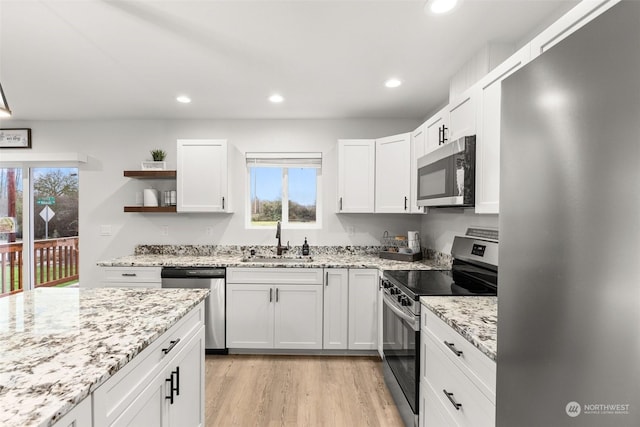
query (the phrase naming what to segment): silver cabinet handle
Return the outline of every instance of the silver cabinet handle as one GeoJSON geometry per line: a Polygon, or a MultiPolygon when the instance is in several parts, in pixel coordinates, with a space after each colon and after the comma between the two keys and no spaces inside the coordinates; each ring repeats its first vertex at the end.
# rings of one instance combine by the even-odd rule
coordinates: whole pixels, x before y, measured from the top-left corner
{"type": "Polygon", "coordinates": [[[446,389],[443,389],[444,394],[445,394],[448,399],[452,404],[456,410],[460,410],[460,409],[462,406],[462,404],[455,401],[453,397],[454,395],[453,393],[449,393],[446,389]]]}
{"type": "Polygon", "coordinates": [[[277,303],[279,300],[279,290],[280,289],[276,288],[276,297],[275,299],[277,303]]]}
{"type": "Polygon", "coordinates": [[[445,340],[444,343],[455,355],[459,357],[464,353],[461,351],[456,349],[454,343],[450,343],[445,340]]]}
{"type": "Polygon", "coordinates": [[[270,288],[269,297],[269,302],[272,302],[273,300],[273,288],[270,288]]]}
{"type": "Polygon", "coordinates": [[[135,273],[122,273],[121,275],[124,277],[135,277],[138,275],[135,273]]]}

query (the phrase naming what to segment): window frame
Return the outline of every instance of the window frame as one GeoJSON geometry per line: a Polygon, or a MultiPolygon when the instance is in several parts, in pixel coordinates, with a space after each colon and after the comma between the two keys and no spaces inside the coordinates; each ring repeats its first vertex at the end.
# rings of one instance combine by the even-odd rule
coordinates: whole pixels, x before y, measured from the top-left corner
{"type": "MultiPolygon", "coordinates": [[[[289,208],[289,169],[294,168],[305,168],[305,166],[298,165],[294,166],[283,165],[276,166],[282,168],[282,213],[281,228],[294,230],[298,229],[303,230],[322,229],[322,166],[313,168],[316,170],[316,221],[312,223],[303,223],[289,222],[288,218],[289,208]]],[[[275,230],[276,226],[267,225],[263,226],[252,224],[251,217],[251,167],[247,161],[246,166],[246,183],[245,187],[246,191],[245,202],[245,229],[252,230],[275,230]]],[[[271,157],[274,153],[262,153],[267,158],[271,157]]],[[[266,168],[271,166],[262,166],[266,168]]]]}

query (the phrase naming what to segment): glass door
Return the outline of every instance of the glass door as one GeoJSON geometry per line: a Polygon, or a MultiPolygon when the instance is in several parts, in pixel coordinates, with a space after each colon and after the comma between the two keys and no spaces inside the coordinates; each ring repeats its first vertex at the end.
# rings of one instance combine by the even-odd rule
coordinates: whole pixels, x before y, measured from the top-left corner
{"type": "Polygon", "coordinates": [[[0,297],[36,287],[65,286],[78,284],[79,251],[78,220],[78,168],[35,168],[13,169],[0,169],[0,264],[2,268],[0,272],[0,297]]]}

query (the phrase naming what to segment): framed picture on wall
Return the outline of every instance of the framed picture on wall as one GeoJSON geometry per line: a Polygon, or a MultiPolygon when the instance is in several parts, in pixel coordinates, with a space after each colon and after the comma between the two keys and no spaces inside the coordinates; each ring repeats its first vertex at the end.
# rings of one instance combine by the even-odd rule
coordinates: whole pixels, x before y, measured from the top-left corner
{"type": "Polygon", "coordinates": [[[31,148],[31,128],[7,128],[5,129],[0,129],[0,148],[31,148]]]}

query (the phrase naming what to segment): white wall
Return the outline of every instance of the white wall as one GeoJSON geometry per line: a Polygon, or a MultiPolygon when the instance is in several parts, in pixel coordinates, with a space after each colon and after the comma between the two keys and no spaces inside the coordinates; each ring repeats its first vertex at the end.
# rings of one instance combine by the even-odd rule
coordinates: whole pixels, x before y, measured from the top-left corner
{"type": "Polygon", "coordinates": [[[468,227],[485,227],[498,228],[498,215],[475,214],[473,209],[430,209],[428,213],[422,217],[421,232],[421,246],[445,253],[450,254],[454,236],[459,235],[464,235],[468,227]]]}
{"type": "Polygon", "coordinates": [[[299,246],[307,236],[311,245],[376,245],[386,229],[392,234],[420,228],[421,218],[414,215],[335,214],[337,183],[337,158],[336,141],[340,138],[374,138],[413,130],[419,123],[415,120],[353,119],[348,120],[147,120],[12,122],[11,127],[32,127],[33,152],[79,151],[89,155],[88,163],[80,167],[79,180],[80,191],[79,222],[80,246],[80,273],[82,286],[92,286],[98,279],[97,261],[132,254],[135,244],[246,244],[271,245],[276,243],[274,230],[245,230],[245,212],[246,172],[244,157],[245,151],[321,151],[323,155],[322,189],[323,205],[322,230],[283,230],[283,239],[299,246]],[[124,178],[123,170],[140,169],[140,161],[150,159],[149,150],[159,148],[167,150],[168,169],[176,168],[176,142],[177,138],[217,138],[229,140],[230,173],[229,182],[234,214],[155,214],[123,213],[123,205],[136,205],[136,194],[151,185],[161,186],[162,182],[124,178]],[[100,236],[101,225],[111,225],[112,236],[100,236]],[[161,236],[161,226],[169,227],[169,236],[161,236]],[[206,235],[205,227],[213,227],[213,235],[206,235]],[[354,228],[355,234],[348,235],[349,226],[354,228]]]}

